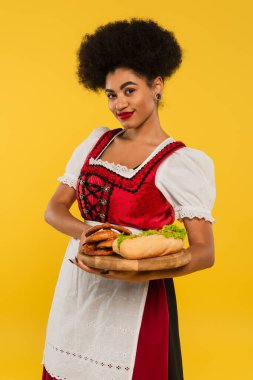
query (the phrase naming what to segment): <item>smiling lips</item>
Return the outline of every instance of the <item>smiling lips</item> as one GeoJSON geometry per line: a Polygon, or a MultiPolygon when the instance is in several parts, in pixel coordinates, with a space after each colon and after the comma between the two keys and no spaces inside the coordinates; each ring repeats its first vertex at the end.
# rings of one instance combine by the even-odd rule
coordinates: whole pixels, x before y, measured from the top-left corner
{"type": "Polygon", "coordinates": [[[118,117],[121,119],[126,119],[130,117],[131,117],[134,112],[125,112],[118,114],[118,117]]]}

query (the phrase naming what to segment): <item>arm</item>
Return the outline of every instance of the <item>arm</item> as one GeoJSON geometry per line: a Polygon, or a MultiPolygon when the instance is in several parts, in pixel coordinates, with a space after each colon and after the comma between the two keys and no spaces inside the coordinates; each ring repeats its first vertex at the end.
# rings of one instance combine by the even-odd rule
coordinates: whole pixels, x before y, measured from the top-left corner
{"type": "Polygon", "coordinates": [[[67,185],[61,183],[58,187],[55,193],[54,193],[47,206],[44,216],[45,221],[59,231],[67,235],[80,239],[82,232],[87,231],[90,227],[72,215],[69,210],[72,205],[76,199],[75,189],[67,185]]]}
{"type": "Polygon", "coordinates": [[[173,269],[163,270],[165,271],[152,272],[152,279],[175,277],[186,275],[194,272],[200,270],[208,268],[214,266],[214,241],[212,227],[211,223],[202,219],[200,220],[196,218],[191,219],[187,218],[184,218],[183,221],[188,234],[189,246],[186,250],[190,252],[192,257],[190,262],[185,266],[173,269]]]}
{"type": "MultiPolygon", "coordinates": [[[[44,216],[46,222],[51,225],[59,231],[74,238],[82,238],[82,232],[87,231],[90,226],[89,226],[73,216],[69,211],[70,208],[76,199],[76,196],[74,187],[61,183],[58,187],[55,193],[54,193],[47,206],[44,216]]],[[[67,163],[64,176],[57,178],[61,180],[65,175],[67,180],[69,175],[71,177],[70,183],[75,182],[79,175],[83,164],[87,156],[100,137],[107,131],[111,129],[107,127],[96,127],[81,144],[76,147],[67,163]]]]}

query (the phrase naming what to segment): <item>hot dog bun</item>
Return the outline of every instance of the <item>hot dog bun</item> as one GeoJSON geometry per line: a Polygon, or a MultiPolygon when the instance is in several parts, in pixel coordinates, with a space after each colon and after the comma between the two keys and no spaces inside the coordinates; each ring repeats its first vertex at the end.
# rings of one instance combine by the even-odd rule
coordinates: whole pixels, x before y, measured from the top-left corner
{"type": "Polygon", "coordinates": [[[143,236],[137,237],[133,239],[127,239],[122,242],[119,250],[118,245],[118,239],[114,240],[113,247],[112,245],[113,251],[119,254],[123,257],[127,259],[140,259],[156,257],[162,256],[180,251],[183,247],[184,241],[180,239],[171,238],[167,238],[162,235],[151,235],[149,236],[143,236]]]}

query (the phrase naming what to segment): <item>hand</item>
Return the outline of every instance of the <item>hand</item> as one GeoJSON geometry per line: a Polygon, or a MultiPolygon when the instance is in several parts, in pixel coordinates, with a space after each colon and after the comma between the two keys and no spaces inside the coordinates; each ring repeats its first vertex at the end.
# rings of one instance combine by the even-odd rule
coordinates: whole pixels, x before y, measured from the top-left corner
{"type": "Polygon", "coordinates": [[[131,282],[141,282],[151,280],[151,273],[148,271],[139,272],[133,271],[116,271],[110,270],[109,269],[108,274],[102,274],[103,270],[90,267],[84,264],[82,261],[75,258],[74,260],[70,260],[72,263],[81,269],[91,274],[97,275],[101,277],[110,279],[126,281],[131,282]]]}
{"type": "Polygon", "coordinates": [[[82,232],[80,239],[78,250],[78,252],[83,252],[83,245],[86,241],[86,236],[85,236],[88,230],[86,230],[82,232]]]}

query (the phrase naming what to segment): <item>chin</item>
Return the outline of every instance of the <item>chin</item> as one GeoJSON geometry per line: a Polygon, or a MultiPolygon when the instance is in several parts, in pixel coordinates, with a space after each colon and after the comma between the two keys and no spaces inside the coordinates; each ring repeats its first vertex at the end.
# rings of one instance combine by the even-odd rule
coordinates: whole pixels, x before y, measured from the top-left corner
{"type": "Polygon", "coordinates": [[[125,129],[133,128],[134,127],[128,124],[129,123],[124,123],[120,122],[121,126],[125,129]]]}

